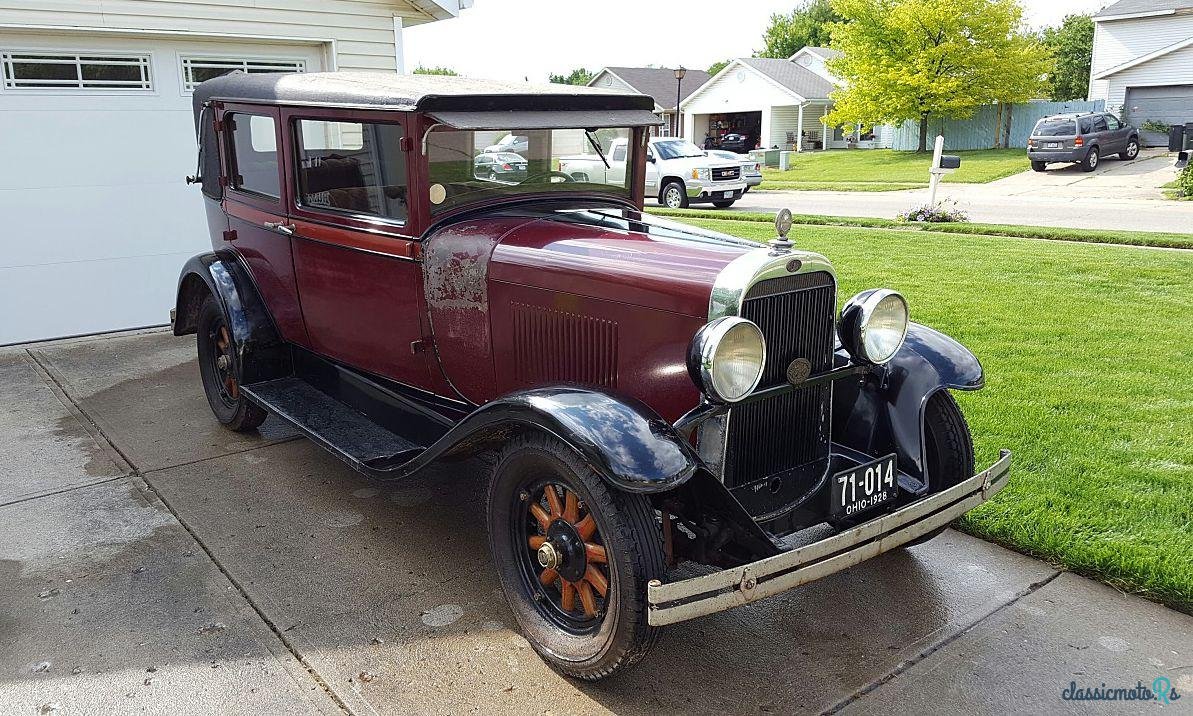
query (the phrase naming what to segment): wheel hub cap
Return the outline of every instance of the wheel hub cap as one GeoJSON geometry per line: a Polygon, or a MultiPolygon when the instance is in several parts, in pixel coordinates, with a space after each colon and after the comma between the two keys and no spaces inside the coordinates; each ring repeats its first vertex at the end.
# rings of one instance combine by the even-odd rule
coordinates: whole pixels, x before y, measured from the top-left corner
{"type": "Polygon", "coordinates": [[[557,569],[560,565],[560,557],[558,552],[550,542],[546,542],[537,550],[537,558],[539,565],[546,569],[557,569]]]}

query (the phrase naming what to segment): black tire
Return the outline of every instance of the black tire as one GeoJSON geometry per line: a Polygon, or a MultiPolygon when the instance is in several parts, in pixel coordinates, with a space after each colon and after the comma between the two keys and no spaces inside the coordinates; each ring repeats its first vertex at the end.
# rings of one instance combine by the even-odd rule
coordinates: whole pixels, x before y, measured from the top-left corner
{"type": "Polygon", "coordinates": [[[1098,148],[1095,146],[1090,148],[1086,155],[1080,163],[1082,171],[1087,172],[1091,172],[1095,170],[1099,163],[1100,157],[1098,152],[1098,148]]]}
{"type": "Polygon", "coordinates": [[[665,207],[674,209],[683,208],[688,208],[689,202],[685,186],[682,181],[676,180],[670,180],[663,185],[659,195],[659,203],[665,207]]]}
{"type": "Polygon", "coordinates": [[[204,301],[200,309],[197,322],[197,347],[199,367],[205,394],[214,415],[225,427],[238,432],[248,432],[256,429],[267,418],[267,412],[249,401],[239,389],[240,379],[238,372],[239,362],[235,358],[235,348],[223,310],[210,294],[204,301]]]}
{"type": "Polygon", "coordinates": [[[603,679],[640,661],[658,639],[658,629],[647,624],[646,583],[665,574],[661,532],[648,498],[616,491],[570,449],[555,438],[535,433],[514,438],[501,452],[494,467],[487,495],[488,532],[491,549],[505,596],[524,635],[548,665],[567,676],[590,681],[603,679]],[[562,557],[557,571],[546,569],[537,559],[544,540],[558,546],[562,557]],[[589,569],[596,569],[607,585],[605,596],[596,602],[600,594],[595,581],[586,581],[589,569]],[[556,504],[566,508],[557,514],[551,506],[546,490],[556,490],[556,504]],[[602,550],[607,562],[589,561],[593,545],[602,550]],[[597,531],[585,534],[583,525],[591,518],[597,531]],[[565,572],[585,574],[573,582],[566,582],[565,572]],[[550,531],[544,530],[541,514],[546,513],[550,531]],[[569,547],[578,534],[582,548],[569,547]],[[544,572],[555,578],[544,584],[544,572]],[[571,588],[570,608],[565,593],[571,588]],[[545,540],[544,534],[560,537],[545,540]],[[578,505],[569,514],[568,505],[578,505]],[[581,592],[587,583],[587,597],[581,592]]]}
{"type": "Polygon", "coordinates": [[[718,200],[712,202],[713,206],[720,209],[729,208],[734,204],[736,200],[718,200]]]}
{"type": "MultiPolygon", "coordinates": [[[[966,420],[955,400],[948,390],[940,390],[930,397],[926,406],[924,420],[926,460],[930,492],[934,494],[954,486],[974,475],[975,461],[972,437],[966,420]]],[[[940,535],[947,527],[942,527],[905,544],[911,546],[924,543],[940,535]]]]}
{"type": "Polygon", "coordinates": [[[1031,161],[1031,167],[1033,171],[1038,172],[1042,172],[1046,171],[1046,162],[1040,161],[1031,161]]]}
{"type": "Polygon", "coordinates": [[[1128,142],[1126,149],[1118,154],[1121,160],[1128,161],[1135,159],[1138,155],[1139,151],[1139,144],[1137,138],[1132,137],[1128,142]]]}

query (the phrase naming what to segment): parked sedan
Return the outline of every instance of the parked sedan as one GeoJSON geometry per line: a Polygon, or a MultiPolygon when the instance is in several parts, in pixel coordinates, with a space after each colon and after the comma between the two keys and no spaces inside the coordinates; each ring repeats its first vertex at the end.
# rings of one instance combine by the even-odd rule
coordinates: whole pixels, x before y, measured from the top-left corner
{"type": "Polygon", "coordinates": [[[735,152],[746,152],[755,148],[754,143],[748,135],[736,133],[731,133],[725,135],[721,140],[719,145],[720,149],[735,152]]]}
{"type": "Polygon", "coordinates": [[[1101,157],[1118,153],[1121,160],[1132,160],[1139,154],[1139,129],[1122,122],[1115,115],[1108,113],[1080,113],[1054,115],[1040,119],[1034,128],[1028,141],[1027,152],[1033,171],[1044,172],[1048,163],[1062,162],[1079,163],[1083,171],[1090,172],[1096,168],[1101,157]]]}
{"type": "Polygon", "coordinates": [[[529,145],[529,141],[527,136],[510,133],[505,135],[495,144],[487,146],[483,151],[486,153],[523,152],[528,151],[529,145]]]}
{"type": "Polygon", "coordinates": [[[723,150],[709,150],[705,153],[712,157],[734,161],[738,161],[742,168],[742,175],[747,183],[746,191],[753,187],[760,185],[763,178],[761,170],[761,164],[753,160],[751,157],[723,150]]]}
{"type": "Polygon", "coordinates": [[[528,174],[528,164],[526,159],[519,154],[508,153],[483,153],[474,157],[474,176],[479,179],[506,182],[520,182],[526,179],[528,174]]]}

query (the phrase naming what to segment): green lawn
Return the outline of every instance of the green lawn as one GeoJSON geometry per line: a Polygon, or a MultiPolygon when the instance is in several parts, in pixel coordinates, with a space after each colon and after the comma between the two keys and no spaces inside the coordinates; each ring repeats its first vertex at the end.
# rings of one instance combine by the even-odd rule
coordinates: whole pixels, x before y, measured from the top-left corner
{"type": "MultiPolygon", "coordinates": [[[[1189,311],[1193,303],[1193,253],[1128,247],[849,227],[807,226],[800,229],[797,246],[826,254],[836,265],[842,298],[867,287],[890,286],[907,295],[914,320],[936,327],[963,342],[979,356],[987,372],[987,388],[958,396],[974,434],[980,464],[995,461],[999,447],[1014,451],[1011,485],[991,502],[971,512],[959,524],[964,530],[1193,613],[1193,342],[1188,339],[1189,311]]],[[[774,229],[760,222],[688,219],[690,223],[756,240],[770,239],[774,229]]]]}
{"type": "MultiPolygon", "coordinates": [[[[889,150],[830,150],[803,152],[793,156],[790,168],[786,171],[770,168],[764,170],[763,189],[827,189],[870,191],[915,188],[927,185],[931,154],[889,150]]],[[[1030,166],[1023,148],[948,152],[962,157],[961,168],[945,177],[946,182],[985,183],[1027,170],[1030,166]]]]}
{"type": "MultiPolygon", "coordinates": [[[[1003,224],[902,222],[891,219],[868,217],[842,217],[821,215],[797,214],[792,217],[798,225],[850,226],[907,231],[930,231],[935,233],[976,234],[1090,243],[1101,243],[1172,248],[1193,249],[1193,234],[1096,229],[1080,229],[1003,224]]],[[[676,210],[652,206],[648,212],[676,218],[731,219],[737,221],[750,221],[773,225],[775,216],[767,213],[753,212],[726,212],[722,210],[682,209],[676,210]]],[[[798,237],[800,229],[794,235],[798,237]]]]}

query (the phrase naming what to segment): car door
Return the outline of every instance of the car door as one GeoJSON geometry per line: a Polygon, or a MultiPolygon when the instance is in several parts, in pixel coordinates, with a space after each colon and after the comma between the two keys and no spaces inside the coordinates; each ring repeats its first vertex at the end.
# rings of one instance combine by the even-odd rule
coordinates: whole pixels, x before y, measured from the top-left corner
{"type": "Polygon", "coordinates": [[[1093,118],[1093,124],[1094,142],[1099,146],[1099,155],[1104,156],[1115,153],[1121,150],[1115,146],[1116,137],[1109,129],[1108,123],[1105,115],[1098,115],[1093,118]]]}
{"type": "Polygon", "coordinates": [[[350,366],[421,389],[443,393],[449,391],[439,370],[431,371],[430,332],[426,325],[419,243],[406,229],[409,220],[407,154],[413,144],[406,138],[404,115],[389,113],[370,113],[367,120],[335,110],[295,110],[284,110],[292,200],[290,207],[294,249],[294,267],[304,320],[312,351],[350,366]]]}
{"type": "Polygon", "coordinates": [[[1128,130],[1124,124],[1115,116],[1111,114],[1103,115],[1108,127],[1108,133],[1113,144],[1113,152],[1117,153],[1125,151],[1128,140],[1128,130]]]}
{"type": "Polygon", "coordinates": [[[659,193],[659,173],[657,156],[652,146],[648,145],[646,151],[647,155],[647,159],[645,179],[645,195],[648,197],[656,197],[659,193]]]}
{"type": "Polygon", "coordinates": [[[628,149],[628,144],[625,142],[619,142],[612,149],[609,159],[610,166],[606,173],[606,183],[614,185],[624,185],[626,180],[628,149]]]}
{"type": "Polygon", "coordinates": [[[229,221],[229,230],[223,235],[228,247],[237,253],[248,267],[258,290],[283,338],[299,345],[308,345],[308,339],[299,304],[284,198],[285,184],[282,171],[279,112],[276,108],[250,105],[227,104],[221,111],[219,124],[224,175],[227,185],[223,206],[229,221]]]}

